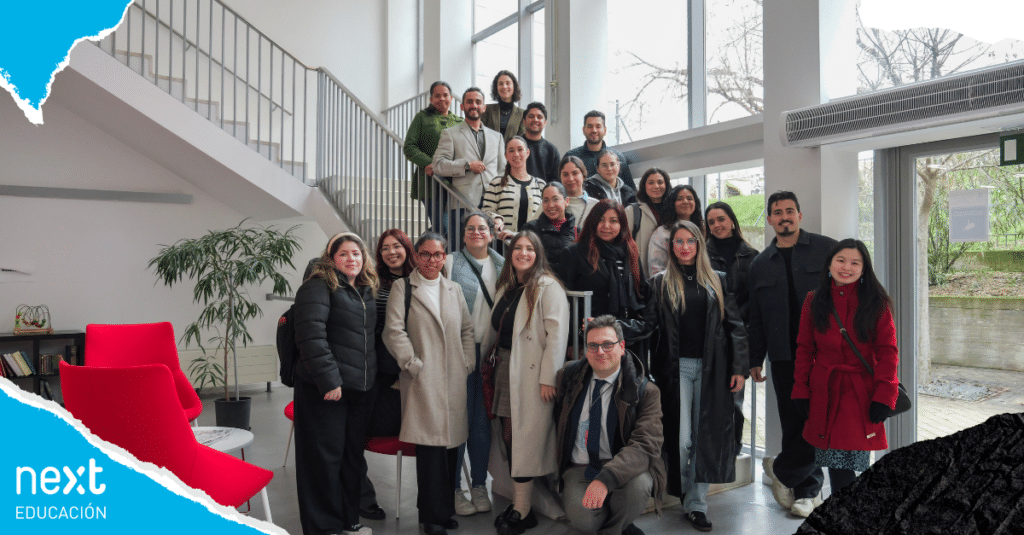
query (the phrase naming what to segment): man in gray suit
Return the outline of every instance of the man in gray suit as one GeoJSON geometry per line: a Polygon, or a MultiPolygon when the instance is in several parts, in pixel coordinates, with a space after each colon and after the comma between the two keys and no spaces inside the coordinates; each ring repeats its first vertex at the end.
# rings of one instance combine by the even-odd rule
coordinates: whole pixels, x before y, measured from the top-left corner
{"type": "MultiPolygon", "coordinates": [[[[505,165],[504,144],[501,134],[484,126],[480,120],[486,108],[484,101],[484,94],[479,88],[471,87],[464,92],[461,106],[465,117],[465,121],[442,131],[433,158],[432,166],[435,173],[441,176],[450,178],[453,188],[469,201],[471,210],[480,207],[484,190],[493,179],[503,173],[505,165]]],[[[448,207],[454,211],[464,207],[450,201],[448,207]]],[[[448,228],[457,228],[457,224],[448,228]]]]}

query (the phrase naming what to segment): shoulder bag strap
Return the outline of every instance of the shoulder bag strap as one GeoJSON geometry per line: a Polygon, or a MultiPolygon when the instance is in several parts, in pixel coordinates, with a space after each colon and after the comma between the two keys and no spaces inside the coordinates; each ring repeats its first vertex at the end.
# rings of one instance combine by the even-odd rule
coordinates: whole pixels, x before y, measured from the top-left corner
{"type": "Polygon", "coordinates": [[[874,375],[873,368],[869,365],[853,342],[846,329],[839,317],[839,316],[837,311],[833,303],[832,311],[838,325],[843,336],[855,354],[873,376],[874,375]]]}
{"type": "Polygon", "coordinates": [[[405,316],[405,321],[406,331],[408,331],[408,324],[409,312],[411,307],[412,297],[412,291],[411,282],[409,277],[403,277],[405,284],[404,306],[405,316]]]}
{"type": "MultiPolygon", "coordinates": [[[[487,289],[481,273],[473,261],[466,255],[464,251],[460,251],[465,258],[471,269],[476,276],[480,284],[480,287],[486,302],[490,308],[493,308],[494,304],[492,299],[487,289]]],[[[487,261],[491,261],[489,257],[487,261]]]]}

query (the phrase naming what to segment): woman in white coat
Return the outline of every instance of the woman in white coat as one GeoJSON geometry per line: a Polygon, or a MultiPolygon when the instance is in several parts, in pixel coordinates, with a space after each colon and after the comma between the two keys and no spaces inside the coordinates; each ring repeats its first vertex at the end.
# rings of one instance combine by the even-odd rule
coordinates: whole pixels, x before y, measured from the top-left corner
{"type": "Polygon", "coordinates": [[[402,401],[402,421],[400,440],[417,445],[417,470],[419,519],[427,535],[447,535],[447,529],[455,529],[453,494],[458,446],[466,441],[468,435],[466,382],[475,365],[475,343],[473,322],[460,286],[441,275],[445,260],[445,239],[436,233],[426,232],[415,243],[417,269],[408,278],[394,283],[389,297],[383,339],[401,369],[399,379],[402,401]],[[412,291],[408,314],[405,307],[405,294],[412,291]]]}
{"type": "Polygon", "coordinates": [[[499,535],[518,535],[537,525],[536,515],[532,510],[530,499],[534,478],[557,471],[555,423],[552,414],[556,372],[564,365],[569,329],[569,309],[565,290],[548,265],[540,239],[534,232],[524,231],[513,236],[506,260],[498,279],[497,296],[491,319],[491,328],[483,346],[490,347],[496,340],[499,362],[495,371],[493,413],[500,418],[502,437],[513,480],[514,499],[512,505],[495,520],[499,535]]]}

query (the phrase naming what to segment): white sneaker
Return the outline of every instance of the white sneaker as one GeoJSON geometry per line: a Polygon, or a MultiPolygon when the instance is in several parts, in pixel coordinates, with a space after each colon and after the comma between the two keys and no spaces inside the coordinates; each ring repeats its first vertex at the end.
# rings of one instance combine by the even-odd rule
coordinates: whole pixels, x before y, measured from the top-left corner
{"type": "Polygon", "coordinates": [[[341,532],[345,535],[372,535],[372,530],[370,527],[364,526],[360,524],[355,525],[350,527],[350,529],[344,530],[341,532]]]}
{"type": "Polygon", "coordinates": [[[474,504],[470,502],[465,495],[465,491],[461,489],[457,489],[454,493],[454,505],[456,514],[460,516],[468,516],[476,514],[478,511],[474,504]]]}
{"type": "Polygon", "coordinates": [[[477,512],[490,512],[492,509],[492,503],[488,495],[486,487],[472,487],[470,490],[471,501],[477,512]]]}
{"type": "Polygon", "coordinates": [[[793,515],[805,518],[809,517],[810,515],[817,506],[821,505],[822,501],[820,495],[817,495],[812,498],[806,498],[796,499],[790,510],[793,515]]]}
{"type": "Polygon", "coordinates": [[[792,489],[787,487],[776,478],[773,468],[775,457],[764,457],[762,465],[765,472],[772,480],[772,493],[777,502],[785,509],[792,509],[794,505],[795,499],[794,494],[792,489]]]}

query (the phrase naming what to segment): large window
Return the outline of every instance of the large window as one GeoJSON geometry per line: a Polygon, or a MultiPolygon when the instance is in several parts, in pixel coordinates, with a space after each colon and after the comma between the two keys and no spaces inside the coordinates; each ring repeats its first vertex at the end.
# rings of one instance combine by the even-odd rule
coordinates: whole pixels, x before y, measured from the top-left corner
{"type": "Polygon", "coordinates": [[[515,23],[476,43],[474,53],[474,85],[484,90],[486,102],[492,102],[490,92],[494,77],[500,70],[508,70],[514,73],[518,73],[518,25],[515,23]]]}
{"type": "Polygon", "coordinates": [[[707,0],[706,29],[706,45],[707,125],[762,113],[764,105],[763,70],[763,0],[707,0]]]}
{"type": "MultiPolygon", "coordinates": [[[[878,29],[860,19],[858,13],[856,36],[856,48],[857,93],[865,93],[902,85],[963,73],[967,71],[1023,59],[1024,42],[1013,39],[1004,39],[993,43],[985,42],[959,32],[955,29],[917,27],[909,29],[878,29]]],[[[886,22],[883,18],[876,21],[886,22]]]]}
{"type": "Polygon", "coordinates": [[[607,141],[611,144],[625,143],[687,129],[687,87],[688,82],[687,59],[687,3],[658,0],[607,0],[608,14],[608,72],[606,92],[609,101],[604,110],[608,119],[607,141]]]}
{"type": "Polygon", "coordinates": [[[474,6],[474,84],[485,90],[487,100],[491,101],[490,88],[497,71],[508,70],[515,73],[521,84],[523,96],[518,105],[523,108],[531,101],[544,101],[545,75],[545,41],[544,0],[537,0],[528,5],[520,17],[518,0],[476,0],[474,6]],[[525,56],[529,58],[530,65],[519,64],[521,46],[526,47],[525,56]]]}

